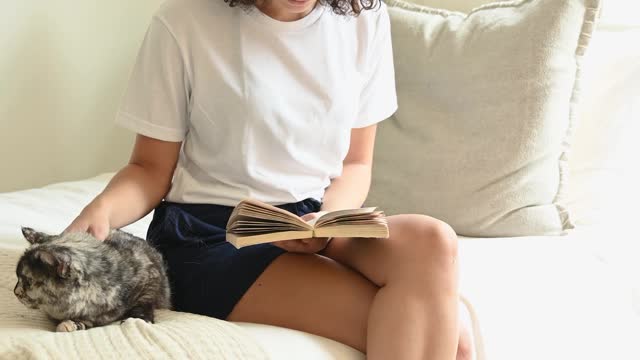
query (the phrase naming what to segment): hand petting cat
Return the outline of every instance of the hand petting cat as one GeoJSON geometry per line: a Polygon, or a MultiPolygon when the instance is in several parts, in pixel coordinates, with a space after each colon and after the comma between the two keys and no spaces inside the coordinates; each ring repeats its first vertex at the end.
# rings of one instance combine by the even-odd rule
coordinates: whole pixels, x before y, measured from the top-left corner
{"type": "Polygon", "coordinates": [[[86,206],[82,211],[64,231],[64,233],[78,232],[90,234],[98,240],[103,241],[107,238],[111,229],[110,228],[109,214],[108,210],[101,206],[95,201],[86,206]]]}

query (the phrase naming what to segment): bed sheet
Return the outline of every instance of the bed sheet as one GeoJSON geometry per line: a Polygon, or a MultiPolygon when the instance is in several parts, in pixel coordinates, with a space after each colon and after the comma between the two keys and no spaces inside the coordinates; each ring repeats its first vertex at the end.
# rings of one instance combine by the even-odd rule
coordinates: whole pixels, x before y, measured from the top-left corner
{"type": "MultiPolygon", "coordinates": [[[[563,237],[487,238],[460,238],[460,287],[473,317],[479,359],[589,359],[640,358],[640,351],[635,344],[640,335],[640,313],[634,300],[640,288],[634,280],[640,274],[631,265],[638,256],[628,244],[637,244],[636,235],[620,228],[612,232],[610,227],[578,229],[563,237]]],[[[0,194],[0,245],[6,248],[21,249],[26,246],[20,234],[20,226],[29,226],[51,233],[60,232],[93,196],[105,186],[112,174],[104,174],[91,179],[51,185],[43,188],[0,194]]],[[[291,330],[261,325],[238,323],[242,328],[252,335],[273,359],[362,359],[362,355],[354,350],[330,340],[291,330]]],[[[144,236],[150,217],[148,216],[124,229],[140,236],[144,236]]]]}

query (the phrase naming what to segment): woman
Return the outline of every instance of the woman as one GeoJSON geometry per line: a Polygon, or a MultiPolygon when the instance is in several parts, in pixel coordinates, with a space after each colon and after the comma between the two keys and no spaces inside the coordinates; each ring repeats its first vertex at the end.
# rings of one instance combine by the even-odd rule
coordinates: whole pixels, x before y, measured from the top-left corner
{"type": "Polygon", "coordinates": [[[389,18],[384,4],[343,0],[232,0],[229,5],[220,0],[182,0],[166,2],[155,14],[140,51],[116,122],[138,133],[130,161],[72,223],[66,231],[87,231],[104,240],[109,229],[123,227],[156,209],[147,236],[167,260],[175,309],[235,321],[264,323],[302,330],[337,340],[367,353],[369,359],[451,359],[469,356],[468,334],[457,326],[457,237],[450,227],[441,221],[422,215],[389,216],[390,239],[354,239],[348,238],[293,240],[236,249],[224,240],[225,226],[233,206],[247,196],[271,203],[310,219],[319,211],[361,207],[367,195],[370,183],[376,123],[392,115],[396,106],[389,18]]]}

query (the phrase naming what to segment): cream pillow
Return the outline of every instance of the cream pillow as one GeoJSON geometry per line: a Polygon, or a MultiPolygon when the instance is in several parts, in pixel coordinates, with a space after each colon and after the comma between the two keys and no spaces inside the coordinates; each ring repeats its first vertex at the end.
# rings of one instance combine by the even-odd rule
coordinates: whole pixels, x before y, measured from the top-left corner
{"type": "Polygon", "coordinates": [[[389,214],[410,212],[427,214],[448,222],[459,234],[469,236],[512,236],[560,234],[573,226],[564,201],[567,178],[567,162],[571,136],[576,124],[575,110],[578,98],[579,63],[586,50],[600,6],[600,0],[530,0],[503,2],[481,6],[468,15],[392,0],[387,2],[391,21],[399,110],[392,119],[381,124],[378,137],[372,191],[368,202],[385,208],[389,214]]]}
{"type": "MultiPolygon", "coordinates": [[[[614,225],[618,228],[624,224],[631,224],[640,200],[640,165],[636,158],[640,152],[640,144],[637,140],[640,136],[640,41],[640,19],[637,15],[640,10],[640,2],[625,0],[608,0],[601,5],[597,27],[589,43],[589,50],[582,63],[581,94],[577,114],[579,122],[573,137],[571,155],[569,162],[570,178],[567,200],[572,220],[577,226],[614,225]]],[[[410,0],[410,2],[426,6],[466,12],[480,6],[495,1],[489,0],[410,0]]]]}

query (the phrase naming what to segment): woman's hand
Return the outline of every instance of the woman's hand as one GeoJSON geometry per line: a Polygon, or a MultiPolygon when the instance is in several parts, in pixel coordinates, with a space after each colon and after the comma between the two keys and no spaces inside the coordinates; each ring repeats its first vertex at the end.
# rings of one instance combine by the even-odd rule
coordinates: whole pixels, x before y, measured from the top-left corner
{"type": "Polygon", "coordinates": [[[98,198],[84,208],[80,214],[75,219],[63,232],[87,232],[96,238],[101,241],[105,240],[110,231],[109,211],[106,207],[100,204],[98,198]]]}
{"type": "MultiPolygon", "coordinates": [[[[310,253],[308,254],[316,253],[324,249],[327,245],[330,239],[331,238],[309,238],[305,239],[301,239],[280,241],[271,243],[274,245],[290,252],[305,253],[310,253]]],[[[309,213],[301,217],[301,218],[306,221],[319,217],[318,213],[309,213]]]]}

